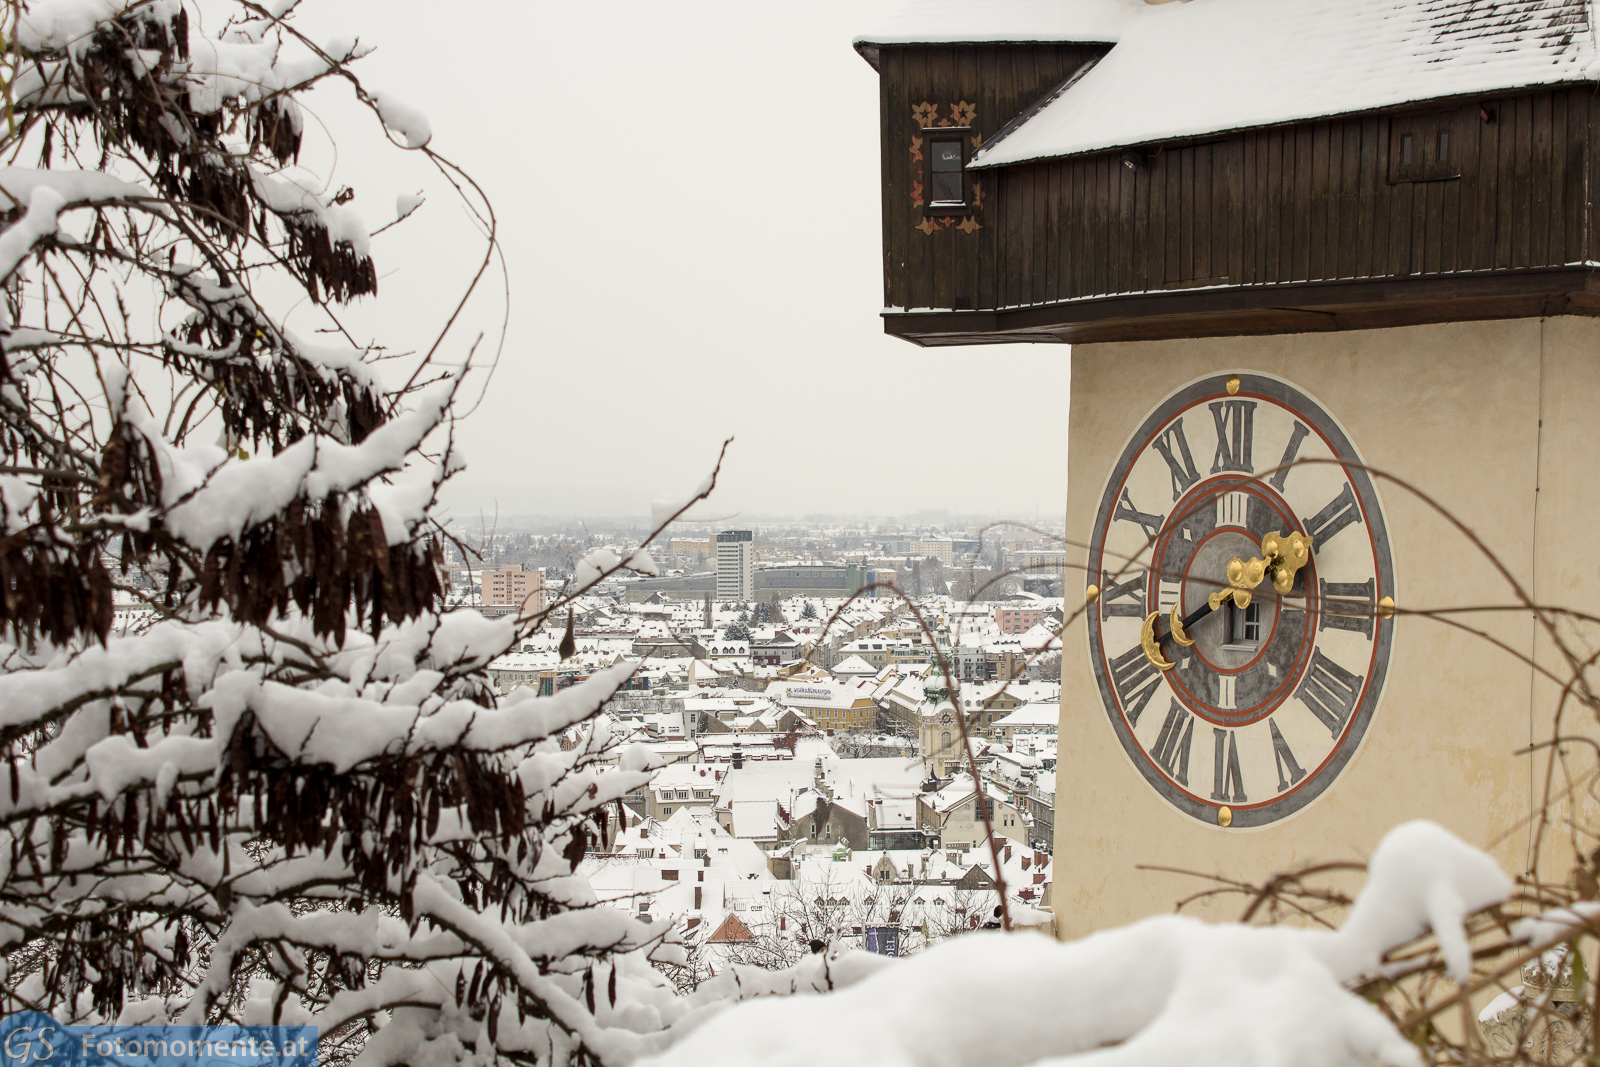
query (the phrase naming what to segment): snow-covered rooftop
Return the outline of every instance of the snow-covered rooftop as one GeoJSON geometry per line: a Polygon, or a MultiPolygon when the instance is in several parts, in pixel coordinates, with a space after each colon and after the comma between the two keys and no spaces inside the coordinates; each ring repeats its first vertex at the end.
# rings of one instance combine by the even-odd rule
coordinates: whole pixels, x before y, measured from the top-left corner
{"type": "Polygon", "coordinates": [[[833,673],[837,675],[871,675],[876,676],[879,672],[879,668],[872,666],[859,656],[851,655],[834,666],[833,673]]]}
{"type": "Polygon", "coordinates": [[[857,45],[929,43],[965,43],[1087,41],[1112,42],[1125,19],[1121,3],[1096,0],[991,0],[980,4],[965,0],[914,0],[889,17],[885,24],[856,38],[857,45]]]}
{"type": "Polygon", "coordinates": [[[1600,61],[1588,0],[1188,0],[1182,3],[1147,4],[1140,0],[1010,0],[982,5],[926,0],[903,11],[884,32],[863,36],[860,44],[1020,41],[1113,42],[1110,52],[1011,133],[992,139],[975,154],[972,167],[985,167],[1344,114],[1433,99],[1597,79],[1600,61]]]}
{"type": "Polygon", "coordinates": [[[1028,703],[1018,708],[994,724],[995,728],[1057,727],[1061,708],[1058,702],[1053,700],[1028,703]]]}

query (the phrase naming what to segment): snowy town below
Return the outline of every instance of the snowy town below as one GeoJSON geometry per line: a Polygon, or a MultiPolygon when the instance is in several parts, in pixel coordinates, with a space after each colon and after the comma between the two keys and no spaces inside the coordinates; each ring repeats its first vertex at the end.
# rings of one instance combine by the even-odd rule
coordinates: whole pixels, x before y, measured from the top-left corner
{"type": "MultiPolygon", "coordinates": [[[[660,539],[650,548],[659,576],[617,575],[574,603],[570,655],[562,655],[565,611],[488,668],[503,694],[524,687],[555,693],[619,662],[637,662],[632,682],[599,719],[571,731],[607,730],[626,740],[615,750],[648,749],[663,767],[648,786],[624,798],[620,831],[590,847],[584,871],[600,899],[653,923],[675,923],[689,954],[688,986],[730,962],[790,966],[815,942],[903,956],[948,936],[994,923],[998,881],[979,803],[1000,843],[1001,879],[1014,914],[1047,913],[1050,901],[1062,604],[1060,543],[1044,533],[1007,538],[943,526],[793,524],[660,539]],[[955,701],[965,709],[973,759],[963,758],[955,701]],[[935,650],[945,655],[953,676],[939,670],[935,650]]],[[[572,577],[574,563],[595,544],[595,532],[534,526],[461,541],[478,558],[451,569],[451,600],[491,615],[541,613],[572,577]]],[[[606,531],[621,559],[635,551],[624,530],[606,531]]]]}

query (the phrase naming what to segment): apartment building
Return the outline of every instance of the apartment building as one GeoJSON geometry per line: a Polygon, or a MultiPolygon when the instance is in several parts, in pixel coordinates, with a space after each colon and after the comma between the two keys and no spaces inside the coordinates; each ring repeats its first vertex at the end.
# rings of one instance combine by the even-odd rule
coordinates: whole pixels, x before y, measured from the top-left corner
{"type": "Polygon", "coordinates": [[[755,558],[753,530],[724,530],[716,535],[717,550],[716,593],[717,599],[722,601],[747,602],[755,599],[755,558]]]}
{"type": "Polygon", "coordinates": [[[507,608],[520,610],[520,614],[525,617],[538,614],[546,609],[545,572],[543,568],[529,569],[520,564],[511,564],[482,569],[482,605],[490,608],[507,608]]]}
{"type": "Polygon", "coordinates": [[[995,622],[1000,632],[1007,634],[1020,634],[1043,622],[1046,616],[1046,610],[1038,606],[1001,606],[995,610],[995,622]]]}

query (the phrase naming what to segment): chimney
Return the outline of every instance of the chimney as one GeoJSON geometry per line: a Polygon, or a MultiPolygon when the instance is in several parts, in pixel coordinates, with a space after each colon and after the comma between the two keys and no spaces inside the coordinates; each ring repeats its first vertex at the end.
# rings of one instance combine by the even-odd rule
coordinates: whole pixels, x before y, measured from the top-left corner
{"type": "Polygon", "coordinates": [[[1003,854],[1003,862],[1009,862],[1012,854],[1012,846],[1008,844],[1004,847],[1003,854]]]}

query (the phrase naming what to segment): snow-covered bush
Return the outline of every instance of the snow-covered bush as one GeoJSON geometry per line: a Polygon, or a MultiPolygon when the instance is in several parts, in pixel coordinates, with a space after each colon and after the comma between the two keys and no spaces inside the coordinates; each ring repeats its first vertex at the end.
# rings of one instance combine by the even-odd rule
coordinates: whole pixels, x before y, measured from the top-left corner
{"type": "MultiPolygon", "coordinates": [[[[372,113],[372,134],[439,167],[494,236],[471,182],[430,149],[428,121],[387,93],[369,92],[350,69],[362,47],[314,44],[294,29],[291,2],[208,4],[204,23],[186,0],[14,0],[5,15],[8,158],[39,162],[0,169],[0,449],[0,946],[6,957],[0,1014],[38,1008],[64,1021],[316,1023],[327,1055],[387,1063],[452,1058],[462,1049],[541,1063],[628,1059],[662,1016],[649,1006],[663,985],[637,953],[663,950],[660,933],[604,908],[573,871],[619,798],[648,777],[637,761],[606,767],[613,739],[598,727],[564,750],[556,736],[593,716],[629,673],[616,667],[549,699],[496,694],[484,666],[539,622],[441,612],[441,534],[429,517],[438,488],[462,464],[450,434],[472,347],[443,334],[435,348],[385,380],[374,348],[357,345],[339,323],[337,305],[377,293],[368,228],[347,200],[293,167],[306,129],[299,98],[319,83],[372,113]],[[345,345],[312,344],[283,326],[294,304],[345,345]]],[[[631,561],[589,561],[594,581],[631,561]]]]}

